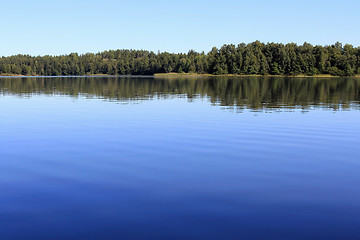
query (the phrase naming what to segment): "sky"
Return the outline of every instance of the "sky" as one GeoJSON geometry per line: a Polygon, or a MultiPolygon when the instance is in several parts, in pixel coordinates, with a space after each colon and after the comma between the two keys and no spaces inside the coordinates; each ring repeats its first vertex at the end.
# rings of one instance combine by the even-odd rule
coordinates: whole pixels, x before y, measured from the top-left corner
{"type": "Polygon", "coordinates": [[[300,44],[306,42],[316,45],[329,45],[338,41],[356,46],[360,46],[360,0],[311,0],[292,1],[278,0],[255,0],[249,1],[223,0],[219,1],[207,0],[194,0],[172,1],[158,0],[146,1],[138,0],[126,1],[104,0],[64,0],[58,1],[46,0],[12,0],[2,1],[0,11],[0,56],[6,56],[18,54],[43,55],[60,55],[75,52],[79,53],[96,52],[112,49],[141,49],[154,51],[187,52],[191,49],[208,52],[214,46],[219,47],[225,44],[249,43],[258,40],[265,43],[269,42],[286,43],[292,42],[300,44]]]}

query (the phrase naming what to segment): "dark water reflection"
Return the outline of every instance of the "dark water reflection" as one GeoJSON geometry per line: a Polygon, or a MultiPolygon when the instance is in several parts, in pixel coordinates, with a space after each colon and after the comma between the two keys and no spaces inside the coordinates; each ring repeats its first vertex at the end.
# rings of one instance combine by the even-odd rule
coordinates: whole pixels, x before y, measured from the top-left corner
{"type": "Polygon", "coordinates": [[[267,77],[220,78],[172,79],[135,78],[103,77],[66,77],[64,78],[0,78],[0,92],[7,94],[29,95],[38,94],[63,94],[73,96],[85,95],[89,97],[103,98],[115,101],[143,100],[158,97],[166,98],[175,95],[184,95],[189,99],[207,96],[213,104],[224,106],[235,106],[239,108],[261,109],[278,108],[307,108],[313,106],[336,109],[344,108],[358,109],[360,98],[360,79],[356,78],[289,78],[267,77]]]}
{"type": "Polygon", "coordinates": [[[175,79],[80,77],[76,78],[0,78],[0,239],[208,239],[315,240],[360,239],[360,151],[360,113],[359,108],[360,80],[353,78],[316,79],[306,78],[219,78],[175,79]],[[236,111],[223,111],[226,107],[236,111]]]}

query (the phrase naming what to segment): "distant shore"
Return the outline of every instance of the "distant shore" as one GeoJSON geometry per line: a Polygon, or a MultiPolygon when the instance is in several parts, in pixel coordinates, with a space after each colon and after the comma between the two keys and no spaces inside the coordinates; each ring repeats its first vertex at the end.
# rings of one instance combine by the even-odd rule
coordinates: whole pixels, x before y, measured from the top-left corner
{"type": "Polygon", "coordinates": [[[0,76],[5,77],[10,77],[8,76],[15,77],[23,77],[26,75],[12,74],[0,74],[0,76]]]}
{"type": "MultiPolygon", "coordinates": [[[[345,77],[343,76],[335,76],[328,74],[312,75],[314,76],[304,75],[249,75],[229,74],[218,75],[206,74],[186,73],[157,73],[159,74],[154,74],[154,77],[159,78],[163,78],[184,77],[288,77],[309,78],[334,78],[345,77]]],[[[360,75],[356,75],[354,76],[348,76],[351,77],[360,78],[360,75]]]]}
{"type": "MultiPolygon", "coordinates": [[[[0,74],[0,76],[5,77],[64,77],[69,75],[50,76],[38,75],[29,75],[13,74],[0,74]]],[[[87,74],[83,75],[80,76],[116,76],[116,75],[100,74],[87,74]]]]}
{"type": "Polygon", "coordinates": [[[217,75],[209,74],[186,73],[185,73],[156,73],[158,74],[150,75],[119,75],[97,74],[89,74],[78,76],[66,76],[68,75],[60,76],[52,76],[34,75],[30,75],[8,74],[0,74],[0,77],[117,77],[115,76],[122,77],[145,77],[145,76],[149,77],[153,76],[155,78],[170,78],[197,77],[283,77],[306,78],[336,78],[343,77],[360,78],[360,75],[348,76],[335,76],[328,74],[312,75],[314,76],[304,75],[250,75],[228,74],[217,75]]]}

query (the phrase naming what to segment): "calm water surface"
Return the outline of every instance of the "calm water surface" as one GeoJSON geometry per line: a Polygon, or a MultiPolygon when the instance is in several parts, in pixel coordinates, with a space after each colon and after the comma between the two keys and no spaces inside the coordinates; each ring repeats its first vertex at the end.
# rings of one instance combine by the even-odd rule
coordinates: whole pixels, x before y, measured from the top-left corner
{"type": "Polygon", "coordinates": [[[283,78],[201,78],[197,79],[103,78],[0,78],[0,239],[277,239],[360,239],[360,80],[352,78],[319,79],[283,78]]]}

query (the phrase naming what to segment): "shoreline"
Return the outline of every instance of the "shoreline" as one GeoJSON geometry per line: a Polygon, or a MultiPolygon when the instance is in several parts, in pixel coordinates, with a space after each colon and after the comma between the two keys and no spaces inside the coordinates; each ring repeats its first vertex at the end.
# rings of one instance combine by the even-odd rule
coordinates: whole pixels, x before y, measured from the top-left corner
{"type": "Polygon", "coordinates": [[[249,75],[229,74],[216,75],[210,74],[206,74],[186,73],[159,73],[154,75],[155,78],[165,78],[186,77],[272,77],[293,78],[336,78],[343,77],[356,78],[360,78],[360,75],[348,76],[335,76],[327,74],[323,74],[310,76],[306,75],[255,75],[257,74],[249,75]]]}
{"type": "Polygon", "coordinates": [[[270,77],[293,78],[337,78],[341,77],[356,78],[360,78],[359,74],[352,76],[335,76],[327,74],[323,74],[310,76],[306,75],[263,75],[253,74],[249,75],[229,74],[216,75],[210,74],[185,73],[157,73],[153,75],[117,75],[97,74],[75,75],[74,76],[68,75],[53,76],[39,75],[29,75],[7,74],[0,74],[0,77],[131,77],[142,77],[165,78],[176,78],[181,77],[179,78],[188,77],[270,77]]]}

